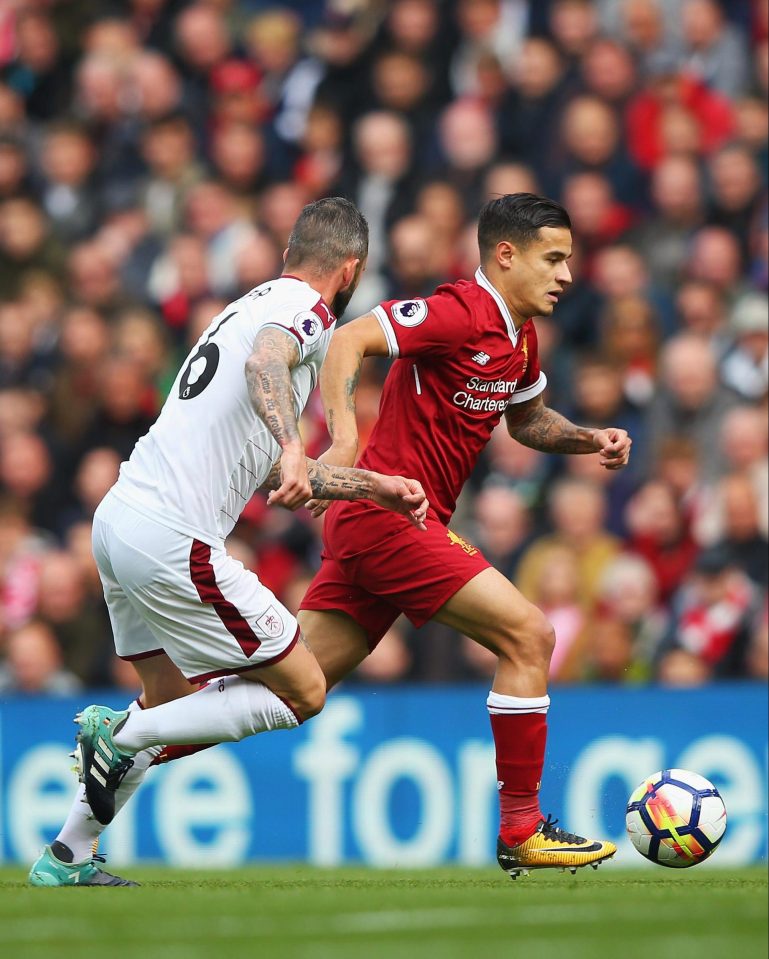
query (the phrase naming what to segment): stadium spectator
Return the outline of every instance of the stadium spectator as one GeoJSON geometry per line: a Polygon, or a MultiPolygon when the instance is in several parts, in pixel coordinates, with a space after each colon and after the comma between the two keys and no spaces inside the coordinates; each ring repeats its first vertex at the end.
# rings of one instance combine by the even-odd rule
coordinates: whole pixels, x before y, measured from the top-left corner
{"type": "Polygon", "coordinates": [[[673,599],[673,616],[669,630],[660,647],[661,661],[674,650],[681,650],[699,659],[707,667],[708,675],[724,677],[745,677],[748,673],[748,657],[759,609],[757,593],[747,576],[738,569],[729,551],[719,546],[703,551],[673,599]]]}
{"type": "Polygon", "coordinates": [[[714,0],[686,0],[681,9],[681,21],[684,44],[684,66],[687,71],[698,77],[709,87],[733,99],[745,91],[748,85],[748,73],[749,61],[744,37],[737,26],[728,22],[722,5],[714,0]]]}
{"type": "Polygon", "coordinates": [[[5,655],[0,661],[0,692],[6,694],[13,693],[17,695],[73,695],[83,687],[78,677],[64,668],[60,649],[53,631],[44,622],[33,620],[10,632],[5,643],[5,655]]]}
{"type": "Polygon", "coordinates": [[[553,531],[534,540],[521,559],[515,575],[515,582],[524,596],[531,597],[536,593],[538,583],[542,582],[543,571],[547,568],[549,549],[555,545],[564,546],[572,550],[577,558],[580,602],[587,608],[591,608],[597,598],[599,581],[604,569],[620,551],[621,541],[604,529],[606,507],[603,490],[592,481],[576,478],[563,478],[554,484],[549,500],[549,511],[553,531]]]}
{"type": "Polygon", "coordinates": [[[694,232],[703,225],[705,217],[703,187],[699,167],[693,156],[673,155],[661,160],[652,171],[650,189],[654,212],[636,226],[628,240],[643,258],[653,284],[667,291],[673,291],[682,279],[689,254],[689,243],[694,232]]]}
{"type": "Polygon", "coordinates": [[[502,99],[496,112],[501,149],[506,157],[514,158],[540,171],[550,170],[552,166],[551,150],[552,142],[552,129],[557,126],[565,104],[566,90],[564,82],[564,67],[560,56],[554,45],[544,38],[535,37],[525,40],[520,54],[511,64],[511,83],[508,92],[502,99]]]}
{"type": "Polygon", "coordinates": [[[515,581],[515,571],[524,552],[531,541],[533,529],[533,518],[528,505],[517,490],[506,485],[493,482],[484,485],[473,501],[473,526],[472,541],[477,543],[489,560],[508,578],[515,581]]]}
{"type": "Polygon", "coordinates": [[[163,235],[178,231],[182,225],[185,202],[188,189],[203,177],[203,171],[195,156],[194,136],[191,126],[184,116],[177,113],[156,119],[147,125],[142,137],[142,156],[147,166],[147,174],[140,180],[139,199],[148,215],[153,230],[163,235]]]}
{"type": "Polygon", "coordinates": [[[560,50],[575,68],[579,67],[592,43],[599,36],[599,22],[594,3],[590,0],[554,0],[549,4],[548,17],[549,31],[560,50]]]}
{"type": "Polygon", "coordinates": [[[675,305],[676,323],[682,332],[689,332],[699,335],[708,342],[717,355],[721,356],[725,350],[728,338],[726,301],[723,292],[714,284],[706,280],[688,279],[679,285],[675,294],[675,305]]]}
{"type": "Polygon", "coordinates": [[[343,138],[344,132],[340,115],[331,104],[316,103],[309,111],[299,144],[300,154],[294,165],[293,174],[296,180],[306,188],[308,198],[318,198],[328,192],[333,184],[341,175],[344,152],[343,138]]]}
{"type": "Polygon", "coordinates": [[[31,620],[37,603],[40,561],[50,544],[50,540],[43,531],[35,529],[26,518],[23,506],[3,490],[0,494],[0,637],[7,630],[12,630],[31,620]]]}
{"type": "Polygon", "coordinates": [[[5,436],[0,443],[0,489],[15,499],[29,522],[36,527],[54,533],[57,529],[58,516],[64,504],[63,499],[64,491],[57,484],[54,469],[54,463],[51,453],[43,439],[35,432],[14,432],[5,436]]]}
{"type": "Polygon", "coordinates": [[[675,56],[661,53],[649,61],[647,68],[647,81],[628,104],[626,115],[626,127],[630,157],[644,170],[652,169],[673,147],[672,132],[665,129],[669,120],[688,123],[689,148],[707,155],[725,144],[733,133],[735,122],[733,109],[730,101],[716,92],[710,90],[697,78],[681,73],[675,56]]]}
{"type": "Polygon", "coordinates": [[[652,457],[657,461],[660,445],[664,438],[673,435],[687,435],[697,444],[700,471],[705,479],[711,479],[723,469],[723,458],[713,437],[718,435],[724,415],[736,402],[735,397],[719,384],[717,360],[710,345],[694,334],[678,334],[663,347],[660,362],[661,377],[656,393],[647,406],[647,414],[652,457]]]}
{"type": "Polygon", "coordinates": [[[665,632],[668,619],[667,612],[661,603],[657,580],[653,568],[640,556],[631,552],[620,554],[606,569],[600,581],[597,606],[598,616],[604,615],[625,625],[629,633],[631,653],[628,658],[629,674],[623,678],[627,681],[648,681],[651,675],[652,665],[665,632]]]}
{"type": "Polygon", "coordinates": [[[64,252],[62,243],[54,234],[49,223],[38,204],[29,198],[22,196],[8,199],[0,205],[0,297],[11,298],[17,295],[26,276],[34,272],[43,271],[59,277],[63,272],[64,252]]]}
{"type": "Polygon", "coordinates": [[[734,305],[729,322],[729,331],[733,338],[733,343],[719,364],[723,383],[746,401],[758,402],[766,398],[769,385],[769,299],[764,293],[745,293],[734,305]]]}
{"type": "Polygon", "coordinates": [[[638,80],[636,63],[628,47],[615,39],[607,36],[598,36],[589,45],[581,58],[580,75],[586,92],[597,96],[617,109],[623,111],[636,88],[638,80]]]}
{"type": "Polygon", "coordinates": [[[711,190],[711,200],[707,217],[709,223],[730,230],[739,242],[744,262],[749,260],[750,227],[758,214],[761,198],[761,177],[755,155],[746,147],[734,144],[723,148],[709,158],[708,167],[711,190]]]}
{"type": "Polygon", "coordinates": [[[479,62],[491,53],[502,65],[513,61],[519,54],[526,27],[526,14],[525,5],[520,3],[506,3],[501,0],[456,0],[455,11],[460,37],[459,42],[452,54],[450,66],[450,77],[453,94],[457,99],[478,94],[476,83],[479,62]]]}
{"type": "Polygon", "coordinates": [[[28,189],[29,171],[29,163],[23,143],[12,136],[5,134],[0,134],[0,200],[21,195],[28,189]]]}
{"type": "Polygon", "coordinates": [[[560,190],[565,177],[574,172],[597,172],[608,178],[617,201],[636,209],[645,203],[645,183],[633,157],[626,150],[619,119],[604,101],[595,96],[581,95],[571,100],[563,112],[559,132],[560,147],[562,155],[556,177],[551,184],[550,189],[560,190]]]}
{"type": "Polygon", "coordinates": [[[433,224],[425,217],[418,214],[413,214],[396,222],[389,232],[389,254],[386,260],[387,298],[394,299],[429,295],[442,278],[448,274],[449,264],[438,257],[440,253],[446,255],[448,251],[439,244],[439,237],[433,224]]]}
{"type": "Polygon", "coordinates": [[[43,556],[39,567],[38,597],[35,618],[40,624],[45,624],[54,636],[59,649],[63,668],[76,676],[85,685],[100,685],[108,679],[106,664],[109,651],[104,642],[104,635],[110,631],[108,617],[99,598],[88,594],[82,570],[77,560],[67,552],[51,550],[43,556]]]}
{"type": "Polygon", "coordinates": [[[763,490],[758,490],[748,474],[735,472],[723,477],[715,487],[709,515],[701,517],[700,533],[707,543],[723,547],[727,550],[737,568],[741,570],[759,587],[766,589],[769,584],[769,539],[762,529],[761,516],[767,493],[763,490]]]}
{"type": "Polygon", "coordinates": [[[658,479],[652,479],[644,484],[631,499],[626,509],[626,524],[629,533],[627,543],[628,548],[646,561],[654,572],[658,591],[663,602],[667,603],[685,579],[698,553],[698,546],[691,533],[688,520],[682,505],[676,499],[673,489],[665,482],[658,479]]]}

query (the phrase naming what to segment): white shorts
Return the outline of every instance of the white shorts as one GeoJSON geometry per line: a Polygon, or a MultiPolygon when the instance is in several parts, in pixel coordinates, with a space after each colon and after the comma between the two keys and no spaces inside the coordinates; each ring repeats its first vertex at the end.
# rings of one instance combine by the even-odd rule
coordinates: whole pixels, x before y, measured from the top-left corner
{"type": "Polygon", "coordinates": [[[135,661],[165,652],[192,683],[276,663],[290,652],[300,636],[296,619],[253,574],[219,547],[213,547],[153,521],[109,493],[96,512],[93,525],[93,550],[110,616],[118,657],[135,661]]]}

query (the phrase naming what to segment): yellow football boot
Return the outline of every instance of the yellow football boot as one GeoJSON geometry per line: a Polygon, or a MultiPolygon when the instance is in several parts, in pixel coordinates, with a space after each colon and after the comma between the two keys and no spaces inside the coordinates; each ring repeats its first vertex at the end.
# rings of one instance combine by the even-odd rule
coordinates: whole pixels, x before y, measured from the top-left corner
{"type": "Polygon", "coordinates": [[[499,838],[497,848],[497,857],[500,867],[514,879],[521,875],[526,875],[530,870],[546,868],[558,868],[575,873],[577,868],[589,865],[596,869],[600,863],[612,857],[618,848],[611,842],[587,839],[567,832],[556,826],[557,821],[548,816],[547,820],[540,821],[533,835],[518,845],[509,847],[499,838]]]}

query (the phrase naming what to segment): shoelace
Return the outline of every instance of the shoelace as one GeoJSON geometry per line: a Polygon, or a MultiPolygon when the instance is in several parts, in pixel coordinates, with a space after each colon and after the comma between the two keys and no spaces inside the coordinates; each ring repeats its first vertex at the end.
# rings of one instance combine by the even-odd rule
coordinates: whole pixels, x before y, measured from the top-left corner
{"type": "Polygon", "coordinates": [[[587,841],[578,835],[569,833],[561,828],[556,826],[559,820],[554,818],[548,813],[547,819],[543,821],[540,830],[545,837],[550,840],[572,844],[583,844],[587,841]]]}
{"type": "Polygon", "coordinates": [[[107,787],[114,792],[120,785],[123,779],[134,764],[134,758],[126,758],[119,763],[106,777],[107,787]]]}

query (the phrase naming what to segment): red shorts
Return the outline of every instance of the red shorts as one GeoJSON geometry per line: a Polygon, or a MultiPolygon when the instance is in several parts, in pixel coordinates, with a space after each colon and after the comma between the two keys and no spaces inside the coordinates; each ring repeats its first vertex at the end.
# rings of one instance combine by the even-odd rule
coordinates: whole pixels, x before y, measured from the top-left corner
{"type": "Polygon", "coordinates": [[[342,611],[354,619],[367,633],[370,649],[374,648],[400,614],[404,613],[416,627],[423,625],[463,586],[490,565],[480,550],[452,532],[430,510],[426,520],[427,531],[418,530],[402,516],[362,501],[351,503],[334,503],[326,513],[323,536],[322,564],[301,603],[301,609],[342,611]]]}

